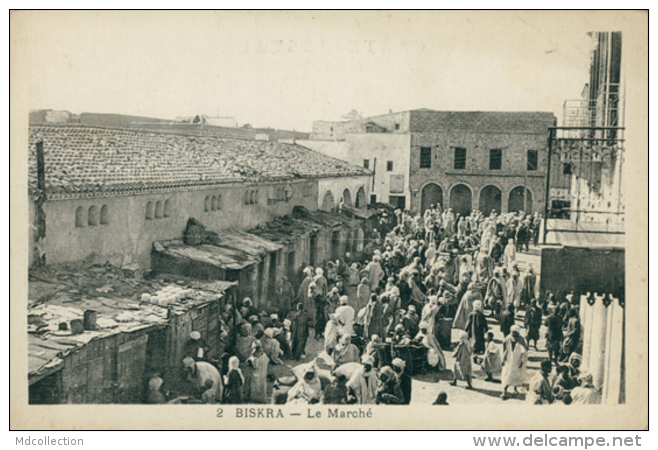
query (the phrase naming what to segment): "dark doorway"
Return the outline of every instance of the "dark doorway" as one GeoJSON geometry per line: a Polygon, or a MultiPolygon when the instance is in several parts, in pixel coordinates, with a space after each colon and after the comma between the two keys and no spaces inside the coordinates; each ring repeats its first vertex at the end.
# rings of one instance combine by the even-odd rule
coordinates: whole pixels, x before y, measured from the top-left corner
{"type": "Polygon", "coordinates": [[[496,214],[501,214],[502,210],[501,211],[502,200],[501,191],[497,187],[492,185],[487,185],[489,186],[484,187],[480,193],[479,206],[480,211],[487,217],[495,208],[496,214]]]}
{"type": "MultiPolygon", "coordinates": [[[[310,265],[314,267],[316,266],[317,258],[317,234],[314,234],[310,236],[310,265]]],[[[298,281],[301,282],[301,280],[298,281]]]]}
{"type": "Polygon", "coordinates": [[[398,209],[398,208],[404,210],[406,206],[406,197],[404,196],[389,196],[389,204],[395,208],[398,209]]]}
{"type": "Polygon", "coordinates": [[[340,232],[335,230],[332,234],[331,255],[331,259],[334,260],[338,258],[339,257],[340,237],[340,232]]]}
{"type": "Polygon", "coordinates": [[[258,299],[259,307],[262,307],[263,303],[263,298],[265,293],[264,288],[266,283],[265,270],[265,261],[261,260],[258,265],[257,283],[258,287],[258,299]]]}
{"type": "Polygon", "coordinates": [[[257,299],[255,298],[256,294],[256,290],[254,284],[255,279],[254,274],[257,269],[255,263],[243,269],[240,273],[240,277],[238,286],[240,299],[244,299],[246,297],[250,297],[254,301],[254,305],[256,305],[257,299]]]}
{"type": "Polygon", "coordinates": [[[61,384],[61,371],[59,371],[47,376],[29,386],[29,404],[55,404],[59,403],[61,394],[60,390],[61,384]]]}
{"type": "Polygon", "coordinates": [[[526,213],[532,213],[532,194],[530,190],[526,190],[523,186],[518,186],[510,191],[508,205],[508,212],[514,212],[523,211],[526,213]],[[524,191],[527,192],[527,199],[524,198],[524,191]]]}
{"type": "Polygon", "coordinates": [[[274,299],[277,274],[277,253],[270,253],[270,261],[268,279],[268,305],[272,301],[273,297],[274,299]]]}
{"type": "Polygon", "coordinates": [[[296,252],[292,251],[288,253],[287,257],[286,268],[286,273],[288,278],[291,282],[295,282],[293,281],[296,275],[295,266],[295,253],[296,252]]]}
{"type": "Polygon", "coordinates": [[[433,205],[440,205],[443,209],[443,192],[441,187],[434,183],[430,183],[423,188],[421,198],[421,214],[422,214],[433,205]]]}
{"type": "Polygon", "coordinates": [[[342,198],[345,205],[350,206],[352,206],[352,202],[351,193],[349,190],[350,189],[345,189],[343,192],[342,198]]]}
{"type": "Polygon", "coordinates": [[[165,374],[167,362],[167,355],[165,351],[167,347],[167,329],[161,329],[150,332],[146,347],[146,375],[149,376],[158,372],[162,377],[165,374]]]}
{"type": "Polygon", "coordinates": [[[323,199],[322,207],[320,208],[324,211],[331,212],[334,210],[335,203],[334,205],[334,199],[333,195],[331,191],[328,191],[325,195],[323,199]]]}
{"type": "Polygon", "coordinates": [[[358,208],[364,208],[367,206],[366,201],[366,195],[365,191],[363,187],[360,187],[357,192],[356,198],[356,202],[355,206],[358,208]]]}
{"type": "Polygon", "coordinates": [[[450,206],[455,214],[458,213],[462,216],[470,215],[472,207],[472,194],[471,189],[467,186],[463,184],[458,184],[451,189],[450,196],[450,206]]]}

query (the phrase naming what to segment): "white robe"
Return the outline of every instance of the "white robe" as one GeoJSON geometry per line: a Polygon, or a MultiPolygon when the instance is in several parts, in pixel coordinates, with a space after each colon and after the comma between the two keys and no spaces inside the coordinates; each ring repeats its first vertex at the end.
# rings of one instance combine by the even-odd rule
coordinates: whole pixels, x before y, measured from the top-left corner
{"type": "Polygon", "coordinates": [[[600,396],[597,390],[593,388],[589,387],[575,387],[571,392],[572,401],[572,405],[599,404],[600,404],[601,400],[600,396]]]}
{"type": "Polygon", "coordinates": [[[352,388],[358,400],[357,404],[375,404],[377,395],[378,379],[373,368],[369,373],[365,373],[363,366],[362,366],[353,373],[346,385],[348,388],[352,388]]]}
{"type": "Polygon", "coordinates": [[[338,307],[334,313],[340,324],[339,327],[339,334],[351,336],[353,333],[353,327],[355,315],[355,311],[351,306],[347,305],[343,305],[338,307]]]}
{"type": "Polygon", "coordinates": [[[516,248],[515,246],[512,242],[511,244],[507,244],[504,251],[504,266],[510,270],[512,266],[515,261],[516,253],[516,248]]]}
{"type": "Polygon", "coordinates": [[[527,349],[518,341],[513,350],[512,349],[510,336],[504,341],[503,364],[501,378],[501,382],[502,386],[516,387],[521,385],[526,381],[527,349]]]}
{"type": "Polygon", "coordinates": [[[371,261],[367,266],[365,270],[367,271],[371,289],[375,290],[374,289],[379,286],[379,284],[384,277],[384,273],[379,263],[375,261],[371,261]]]}
{"type": "Polygon", "coordinates": [[[507,299],[505,308],[509,302],[512,302],[517,310],[520,306],[521,293],[523,285],[519,278],[515,283],[511,277],[507,282],[507,299]]]}

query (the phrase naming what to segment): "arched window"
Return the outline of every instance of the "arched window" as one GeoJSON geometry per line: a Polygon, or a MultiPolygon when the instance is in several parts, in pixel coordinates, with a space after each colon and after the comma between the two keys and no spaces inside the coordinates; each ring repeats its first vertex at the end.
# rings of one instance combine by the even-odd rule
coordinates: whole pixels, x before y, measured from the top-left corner
{"type": "Polygon", "coordinates": [[[254,204],[255,202],[255,191],[251,191],[250,194],[250,200],[249,204],[254,204]]]}
{"type": "Polygon", "coordinates": [[[217,210],[221,210],[222,208],[222,196],[221,194],[217,196],[217,210]]]}
{"type": "Polygon", "coordinates": [[[101,208],[100,213],[100,223],[101,225],[105,225],[109,224],[109,218],[108,216],[109,214],[107,205],[103,205],[101,208]]]}
{"type": "Polygon", "coordinates": [[[245,202],[244,200],[245,205],[251,204],[250,203],[250,193],[251,192],[247,191],[245,193],[245,202]]]}
{"type": "Polygon", "coordinates": [[[146,206],[146,212],[145,217],[147,220],[151,220],[153,217],[153,203],[150,201],[149,201],[146,206]]]}
{"type": "Polygon", "coordinates": [[[157,201],[155,207],[155,219],[162,218],[162,203],[161,201],[157,201]]]}
{"type": "Polygon", "coordinates": [[[211,210],[213,211],[217,210],[217,200],[216,196],[212,196],[211,210]]]}
{"type": "Polygon", "coordinates": [[[88,211],[88,225],[91,226],[96,226],[98,223],[98,216],[97,218],[98,212],[96,206],[91,206],[88,211]]]}
{"type": "Polygon", "coordinates": [[[257,190],[256,189],[255,194],[254,203],[257,204],[258,204],[259,191],[257,190]]]}
{"type": "Polygon", "coordinates": [[[79,207],[76,209],[75,218],[75,226],[78,227],[84,227],[85,225],[85,216],[84,218],[85,211],[83,207],[79,207]]]}
{"type": "Polygon", "coordinates": [[[164,217],[170,217],[171,213],[171,206],[170,201],[168,198],[164,203],[164,217]]]}
{"type": "Polygon", "coordinates": [[[204,209],[206,212],[210,211],[211,201],[210,196],[206,196],[205,198],[204,209]]]}

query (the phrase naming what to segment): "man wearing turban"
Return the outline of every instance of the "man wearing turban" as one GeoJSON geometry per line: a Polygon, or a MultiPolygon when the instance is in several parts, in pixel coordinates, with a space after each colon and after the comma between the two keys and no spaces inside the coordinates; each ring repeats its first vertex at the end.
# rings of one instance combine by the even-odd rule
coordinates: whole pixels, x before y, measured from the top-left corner
{"type": "Polygon", "coordinates": [[[501,383],[503,387],[502,399],[507,399],[507,387],[513,387],[515,396],[518,392],[517,387],[524,383],[526,378],[527,350],[527,344],[525,338],[520,335],[520,328],[517,324],[511,327],[511,332],[504,340],[501,383]]]}

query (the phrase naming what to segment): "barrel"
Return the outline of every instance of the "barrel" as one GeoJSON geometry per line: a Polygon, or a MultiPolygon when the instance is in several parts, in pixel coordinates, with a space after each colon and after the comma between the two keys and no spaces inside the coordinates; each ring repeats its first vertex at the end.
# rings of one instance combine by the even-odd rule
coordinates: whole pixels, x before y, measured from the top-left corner
{"type": "Polygon", "coordinates": [[[84,315],[83,326],[84,330],[91,331],[96,330],[96,328],[97,312],[94,310],[85,310],[84,315]]]}
{"type": "Polygon", "coordinates": [[[84,330],[83,321],[80,319],[72,319],[70,322],[70,326],[72,334],[81,334],[84,330]]]}

